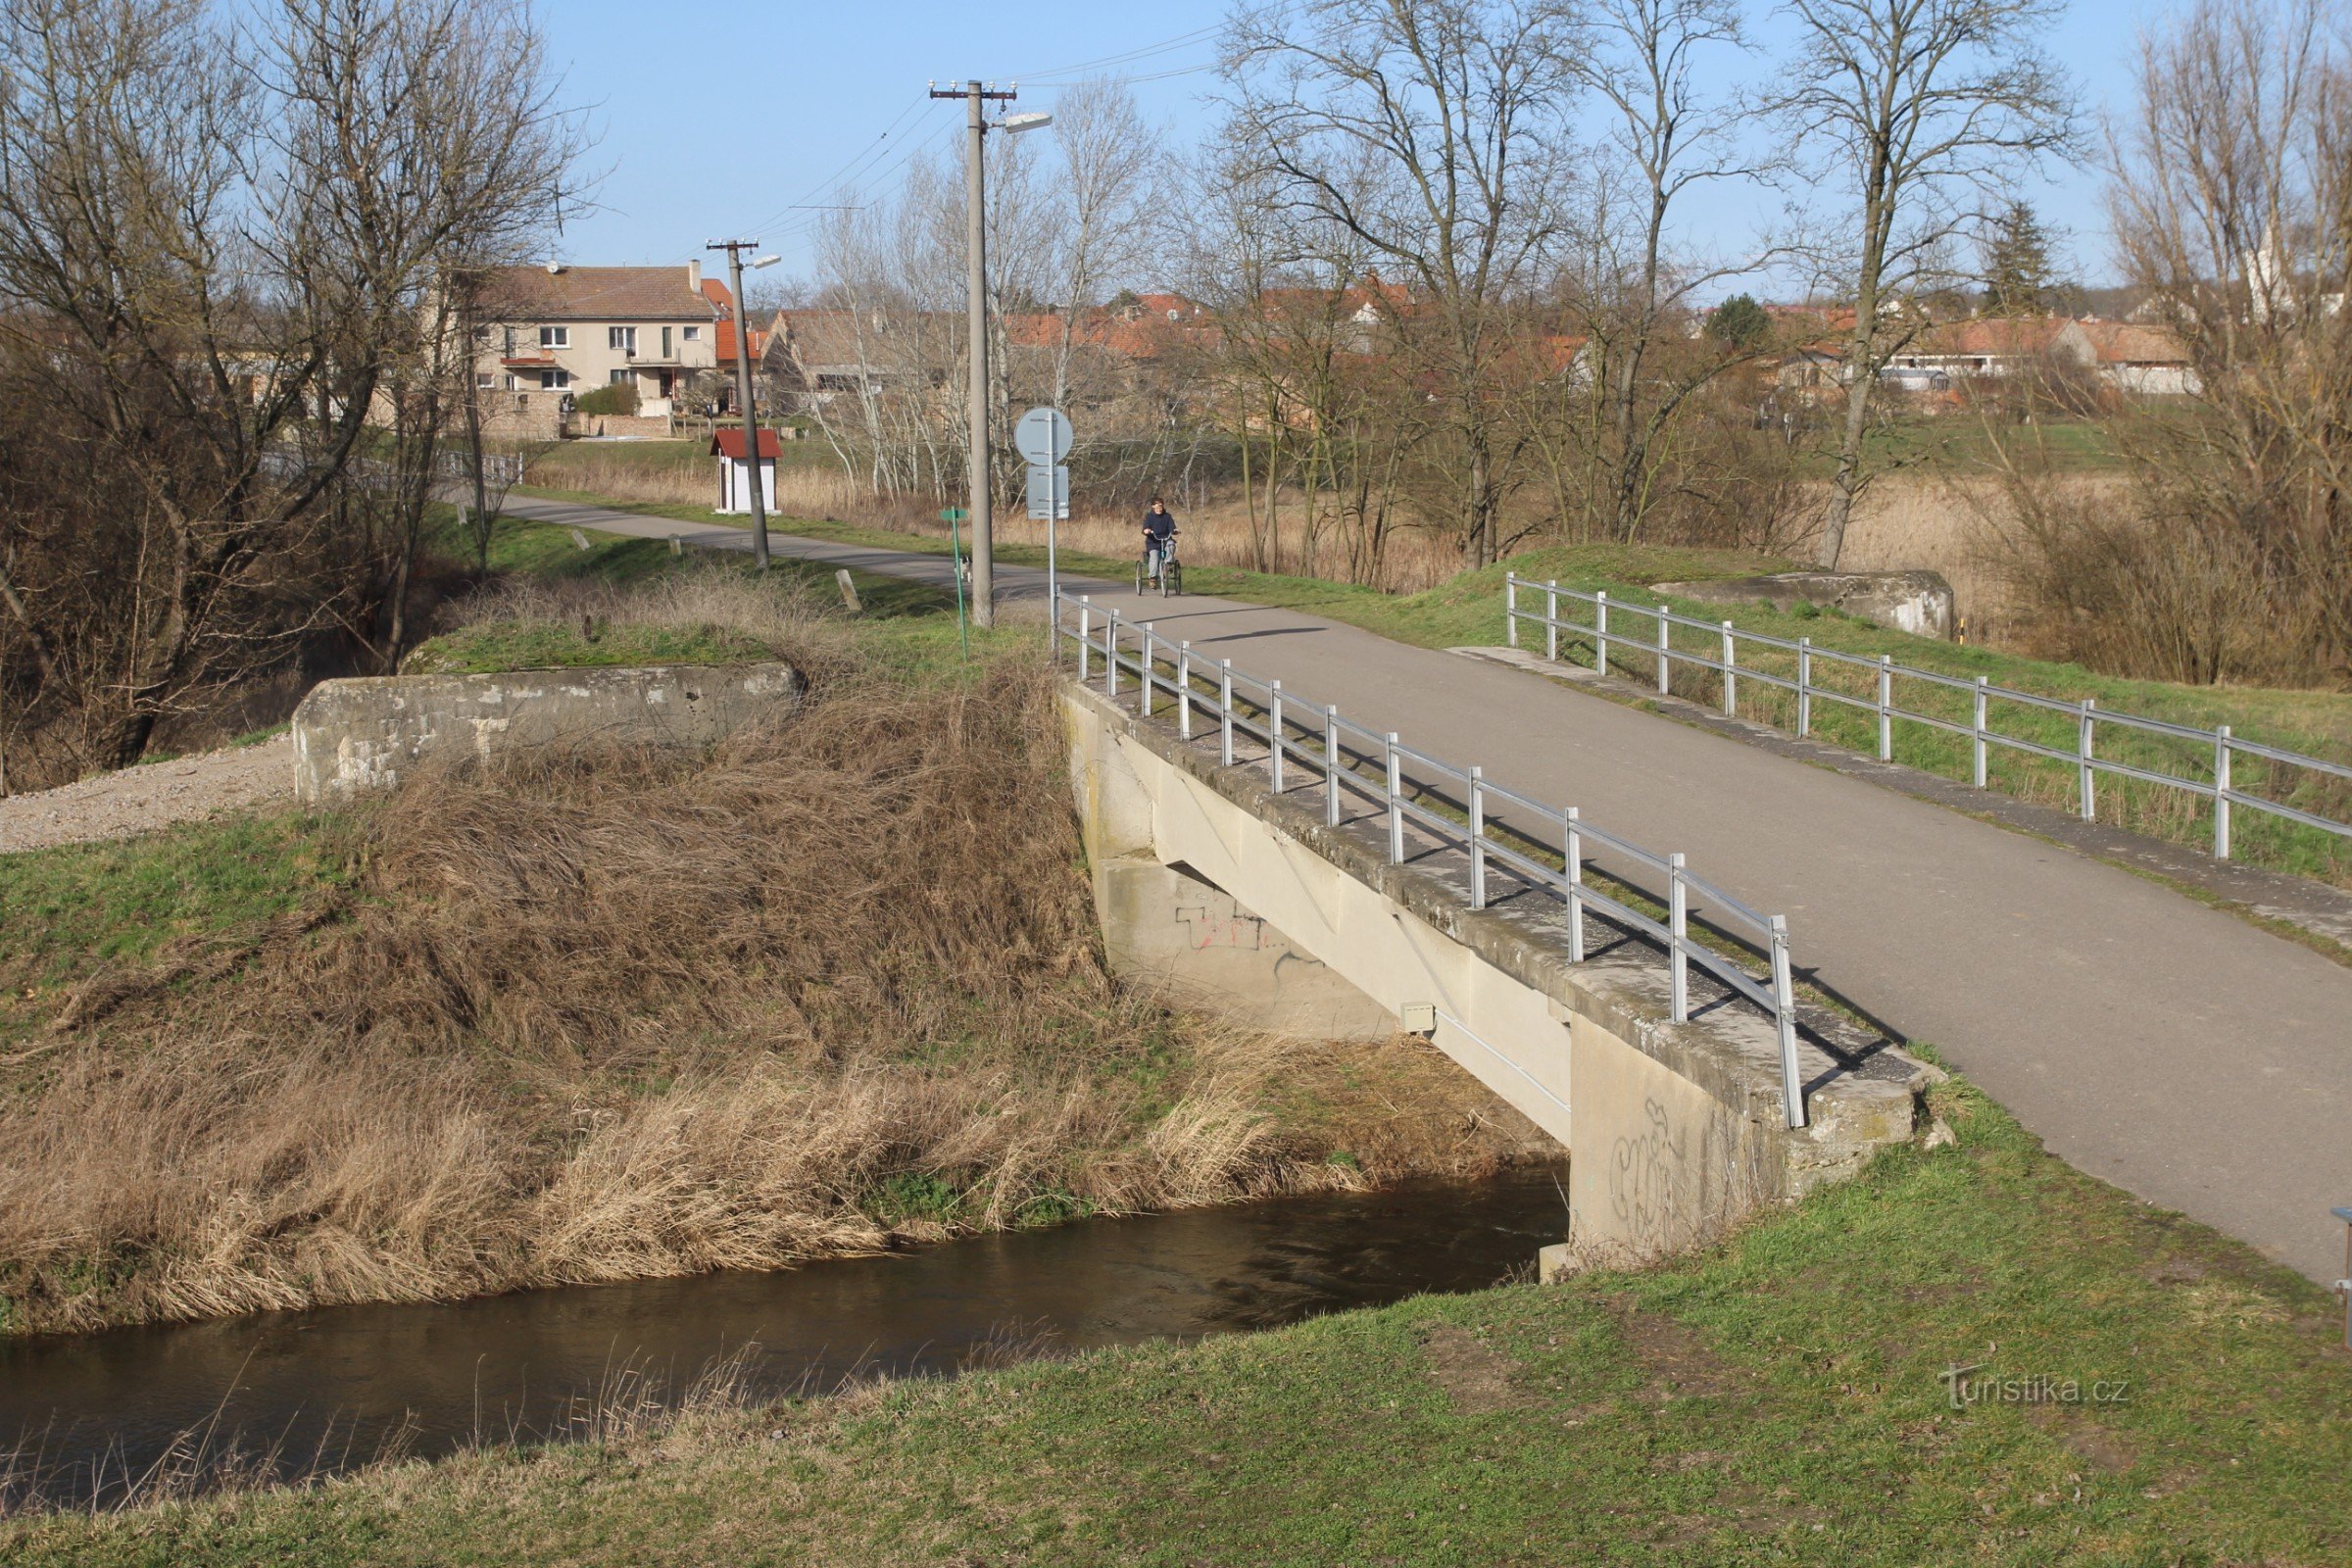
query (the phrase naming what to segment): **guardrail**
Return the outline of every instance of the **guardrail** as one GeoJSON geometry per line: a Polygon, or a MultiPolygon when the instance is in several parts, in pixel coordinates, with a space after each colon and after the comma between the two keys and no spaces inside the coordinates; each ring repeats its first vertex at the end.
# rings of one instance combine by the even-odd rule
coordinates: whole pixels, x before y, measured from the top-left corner
{"type": "Polygon", "coordinates": [[[1876,715],[1878,759],[1892,760],[1893,724],[1900,719],[1969,740],[1973,786],[1987,788],[1987,753],[1996,746],[2075,767],[2079,812],[2082,820],[2096,820],[2097,775],[2105,773],[2182,790],[2214,803],[2212,853],[2218,860],[2231,858],[2231,808],[2240,807],[2350,839],[2352,824],[2237,790],[2232,784],[2232,759],[2245,756],[2352,781],[2352,766],[2237,738],[2229,725],[2203,729],[2098,708],[2092,699],[2069,702],[1990,684],[1988,676],[1968,679],[1896,663],[1890,655],[1876,660],[1737,628],[1731,620],[1712,622],[1667,610],[1506,573],[1506,623],[1509,646],[1519,647],[1522,622],[1544,626],[1546,658],[1557,662],[1562,632],[1592,641],[1593,669],[1606,674],[1612,642],[1627,656],[1654,662],[1657,691],[1668,694],[1673,663],[1719,673],[1722,712],[1737,717],[1739,684],[1743,678],[1794,694],[1798,736],[1811,735],[1813,703],[1826,701],[1876,715]],[[2210,750],[2212,760],[2206,778],[2167,772],[2097,755],[2097,729],[2104,725],[2189,742],[2210,750]],[[1989,710],[1998,701],[2065,715],[2074,721],[2074,747],[2054,747],[1992,728],[1989,710]],[[1893,683],[1900,678],[1969,695],[1972,719],[1965,723],[1896,706],[1893,683]],[[1813,679],[1816,660],[1868,671],[1876,682],[1873,696],[1865,698],[1813,679]],[[1740,663],[1741,642],[1794,655],[1793,677],[1740,663]],[[1712,656],[1673,646],[1672,629],[1679,626],[1706,634],[1719,650],[1712,656]],[[1650,631],[1630,636],[1609,629],[1612,611],[1649,622],[1650,631]],[[1560,619],[1562,600],[1591,606],[1591,624],[1560,619]],[[1523,588],[1545,596],[1542,613],[1519,607],[1523,588]]]}
{"type": "Polygon", "coordinates": [[[1348,793],[1376,807],[1385,819],[1389,863],[1405,863],[1407,822],[1462,845],[1469,860],[1468,907],[1488,907],[1490,867],[1497,865],[1563,902],[1570,961],[1585,962],[1587,910],[1658,944],[1670,959],[1672,1020],[1690,1021],[1690,965],[1694,963],[1775,1021],[1788,1127],[1807,1125],[1796,1053],[1796,1019],[1788,929],[1785,915],[1764,915],[1689,870],[1682,853],[1661,855],[1594,825],[1575,808],[1554,808],[1487,779],[1481,766],[1458,766],[1404,745],[1398,733],[1376,731],[1343,717],[1336,704],[1317,703],[1281,684],[1195,655],[1189,642],[1161,637],[1152,624],[1096,609],[1089,596],[1061,591],[1054,600],[1053,620],[1056,638],[1076,641],[1080,683],[1101,679],[1106,697],[1119,697],[1122,673],[1132,677],[1142,717],[1153,717],[1156,704],[1174,708],[1177,735],[1191,742],[1199,724],[1215,729],[1221,763],[1235,766],[1237,734],[1263,745],[1272,789],[1279,795],[1298,786],[1293,774],[1303,767],[1306,787],[1321,787],[1327,826],[1341,827],[1348,793]],[[1668,892],[1662,921],[1592,885],[1595,846],[1664,876],[1668,892]],[[1767,968],[1760,977],[1731,953],[1716,950],[1691,931],[1693,901],[1712,924],[1752,932],[1767,968]],[[1543,826],[1562,862],[1556,868],[1520,846],[1539,841],[1513,824],[1520,845],[1497,838],[1491,808],[1497,805],[1543,826]],[[1426,790],[1431,774],[1461,793],[1466,823],[1433,809],[1408,791],[1408,780],[1426,790]],[[1348,739],[1362,743],[1352,756],[1378,769],[1367,779],[1351,764],[1348,739]],[[1064,605],[1076,610],[1076,629],[1065,625],[1064,605]]]}

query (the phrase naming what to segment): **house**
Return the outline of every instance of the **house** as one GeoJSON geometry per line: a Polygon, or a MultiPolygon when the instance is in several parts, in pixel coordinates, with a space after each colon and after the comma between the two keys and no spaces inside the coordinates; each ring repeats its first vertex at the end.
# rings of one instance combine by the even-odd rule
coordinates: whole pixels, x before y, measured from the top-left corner
{"type": "Polygon", "coordinates": [[[686,379],[716,367],[717,326],[734,313],[726,286],[703,277],[699,261],[677,267],[580,267],[560,263],[494,270],[477,285],[475,383],[480,392],[513,398],[512,411],[529,416],[534,398],[567,409],[568,396],[610,384],[629,384],[637,390],[639,415],[665,419],[686,379]]]}
{"type": "MultiPolygon", "coordinates": [[[[742,514],[750,513],[752,494],[744,429],[739,426],[714,430],[709,450],[717,460],[718,490],[715,511],[722,514],[742,514]]],[[[759,430],[758,463],[763,506],[771,513],[775,507],[775,478],[780,447],[777,431],[769,426],[759,430]]]]}
{"type": "Polygon", "coordinates": [[[2126,394],[2191,397],[2202,390],[2201,380],[2178,335],[2166,327],[2135,322],[2080,319],[2067,322],[2053,344],[2053,352],[2094,370],[2105,383],[2126,394]]]}
{"type": "Polygon", "coordinates": [[[1908,385],[1955,381],[2006,376],[2031,370],[2035,361],[2048,354],[2067,321],[2056,318],[1982,318],[1931,325],[1920,331],[1887,361],[1881,377],[1908,385]]]}

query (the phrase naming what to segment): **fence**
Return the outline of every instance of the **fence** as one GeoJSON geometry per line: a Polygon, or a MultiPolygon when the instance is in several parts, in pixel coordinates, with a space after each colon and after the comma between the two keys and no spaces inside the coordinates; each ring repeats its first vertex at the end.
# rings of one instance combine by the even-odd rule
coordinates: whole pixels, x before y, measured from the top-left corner
{"type": "MultiPolygon", "coordinates": [[[[1192,742],[1199,726],[1214,729],[1221,763],[1235,766],[1237,735],[1263,745],[1271,787],[1278,795],[1295,788],[1293,773],[1303,768],[1307,787],[1320,786],[1327,826],[1341,827],[1348,794],[1372,805],[1385,822],[1389,862],[1404,864],[1408,822],[1461,846],[1469,860],[1468,906],[1487,908],[1491,868],[1498,867],[1557,897],[1564,906],[1570,960],[1585,962],[1588,910],[1658,944],[1669,957],[1672,1018],[1682,1024],[1690,1018],[1690,965],[1695,963],[1735,994],[1763,1010],[1777,1028],[1788,1123],[1792,1128],[1807,1124],[1798,1064],[1789,937],[1785,915],[1764,915],[1689,871],[1682,853],[1660,855],[1592,824],[1575,808],[1553,808],[1487,779],[1481,766],[1460,767],[1404,745],[1396,732],[1378,732],[1343,717],[1336,704],[1319,704],[1283,685],[1194,655],[1190,643],[1160,637],[1152,624],[1095,610],[1090,597],[1062,591],[1053,607],[1056,639],[1076,642],[1080,683],[1101,679],[1105,697],[1119,697],[1122,673],[1132,677],[1142,717],[1173,706],[1178,737],[1192,742]],[[1595,847],[1665,877],[1664,919],[1655,917],[1592,884],[1595,847]],[[1694,902],[1715,927],[1752,933],[1768,967],[1760,978],[1731,952],[1711,947],[1691,930],[1694,902]],[[1433,809],[1414,794],[1443,799],[1429,784],[1432,777],[1460,792],[1464,821],[1433,809]],[[1513,843],[1497,835],[1496,807],[1542,826],[1543,840],[1513,824],[1513,843]],[[1527,851],[1537,842],[1557,847],[1558,868],[1527,851]],[[1075,610],[1076,630],[1066,626],[1065,605],[1075,610]],[[1369,779],[1356,764],[1378,765],[1369,779]]],[[[1623,876],[1601,869],[1614,885],[1631,888],[1623,876]]]]}
{"type": "Polygon", "coordinates": [[[1739,685],[1744,679],[1792,694],[1796,735],[1811,735],[1815,702],[1840,705],[1875,717],[1879,760],[1892,760],[1894,725],[1899,719],[1968,741],[1973,786],[1987,788],[1987,755],[1997,747],[2074,767],[2080,817],[2095,821],[2098,774],[2106,773],[2186,792],[2213,802],[2212,853],[2219,860],[2231,858],[2232,807],[2240,807],[2349,839],[2352,824],[2240,790],[2232,782],[2233,760],[2251,758],[2352,782],[2352,767],[2235,737],[2228,724],[2209,730],[2099,708],[2090,698],[2072,703],[1991,684],[1985,676],[1969,679],[1814,646],[1810,639],[1779,638],[1639,604],[1508,574],[1505,581],[1507,641],[1518,648],[1522,622],[1544,626],[1546,659],[1558,662],[1562,632],[1591,641],[1594,670],[1608,673],[1611,643],[1642,663],[1654,661],[1657,691],[1668,694],[1675,663],[1718,673],[1722,712],[1737,717],[1739,685]],[[2098,731],[2103,726],[2188,744],[2211,755],[2208,775],[2199,778],[2098,755],[2098,731]],[[2053,746],[1993,728],[1991,714],[1996,702],[2065,716],[2074,734],[2072,747],[2053,746]],[[1968,697],[1970,716],[1967,723],[1896,705],[1896,680],[1922,683],[1968,697]],[[1816,662],[1867,672],[1873,691],[1866,697],[1816,679],[1816,662]],[[1793,673],[1781,673],[1739,662],[1741,644],[1793,656],[1793,673]],[[1715,651],[1703,654],[1672,644],[1676,626],[1704,633],[1715,651]],[[1649,631],[1632,636],[1610,630],[1611,612],[1648,622],[1649,631]],[[1563,599],[1592,607],[1591,624],[1560,619],[1563,599]],[[1519,608],[1522,589],[1544,595],[1544,612],[1519,608]]]}

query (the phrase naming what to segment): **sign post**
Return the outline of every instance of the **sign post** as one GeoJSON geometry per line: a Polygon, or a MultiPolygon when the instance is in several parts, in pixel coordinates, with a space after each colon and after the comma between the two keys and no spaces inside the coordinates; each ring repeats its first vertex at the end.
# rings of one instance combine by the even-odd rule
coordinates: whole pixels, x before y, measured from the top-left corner
{"type": "Polygon", "coordinates": [[[968,662],[968,630],[966,626],[963,561],[960,544],[960,523],[968,514],[967,508],[950,507],[940,512],[940,517],[951,525],[952,568],[955,579],[959,639],[963,660],[968,662]]]}
{"type": "Polygon", "coordinates": [[[1015,445],[1032,466],[1029,480],[1029,514],[1032,519],[1043,518],[1048,525],[1048,628],[1050,660],[1058,661],[1057,631],[1058,625],[1057,521],[1068,514],[1068,473],[1060,459],[1070,450],[1074,432],[1069,418],[1057,409],[1048,407],[1029,410],[1016,424],[1015,445]]]}

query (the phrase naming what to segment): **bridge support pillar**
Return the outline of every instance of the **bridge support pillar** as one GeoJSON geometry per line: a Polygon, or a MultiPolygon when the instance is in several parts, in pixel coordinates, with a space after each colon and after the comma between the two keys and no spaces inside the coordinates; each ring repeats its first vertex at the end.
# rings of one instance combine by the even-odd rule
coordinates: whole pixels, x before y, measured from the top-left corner
{"type": "Polygon", "coordinates": [[[1111,970],[1122,979],[1156,990],[1180,1005],[1249,1026],[1301,1038],[1388,1041],[1398,1028],[1395,1015],[1235,898],[1182,864],[1164,865],[1152,858],[1131,858],[1097,863],[1094,873],[1096,899],[1111,970]]]}

